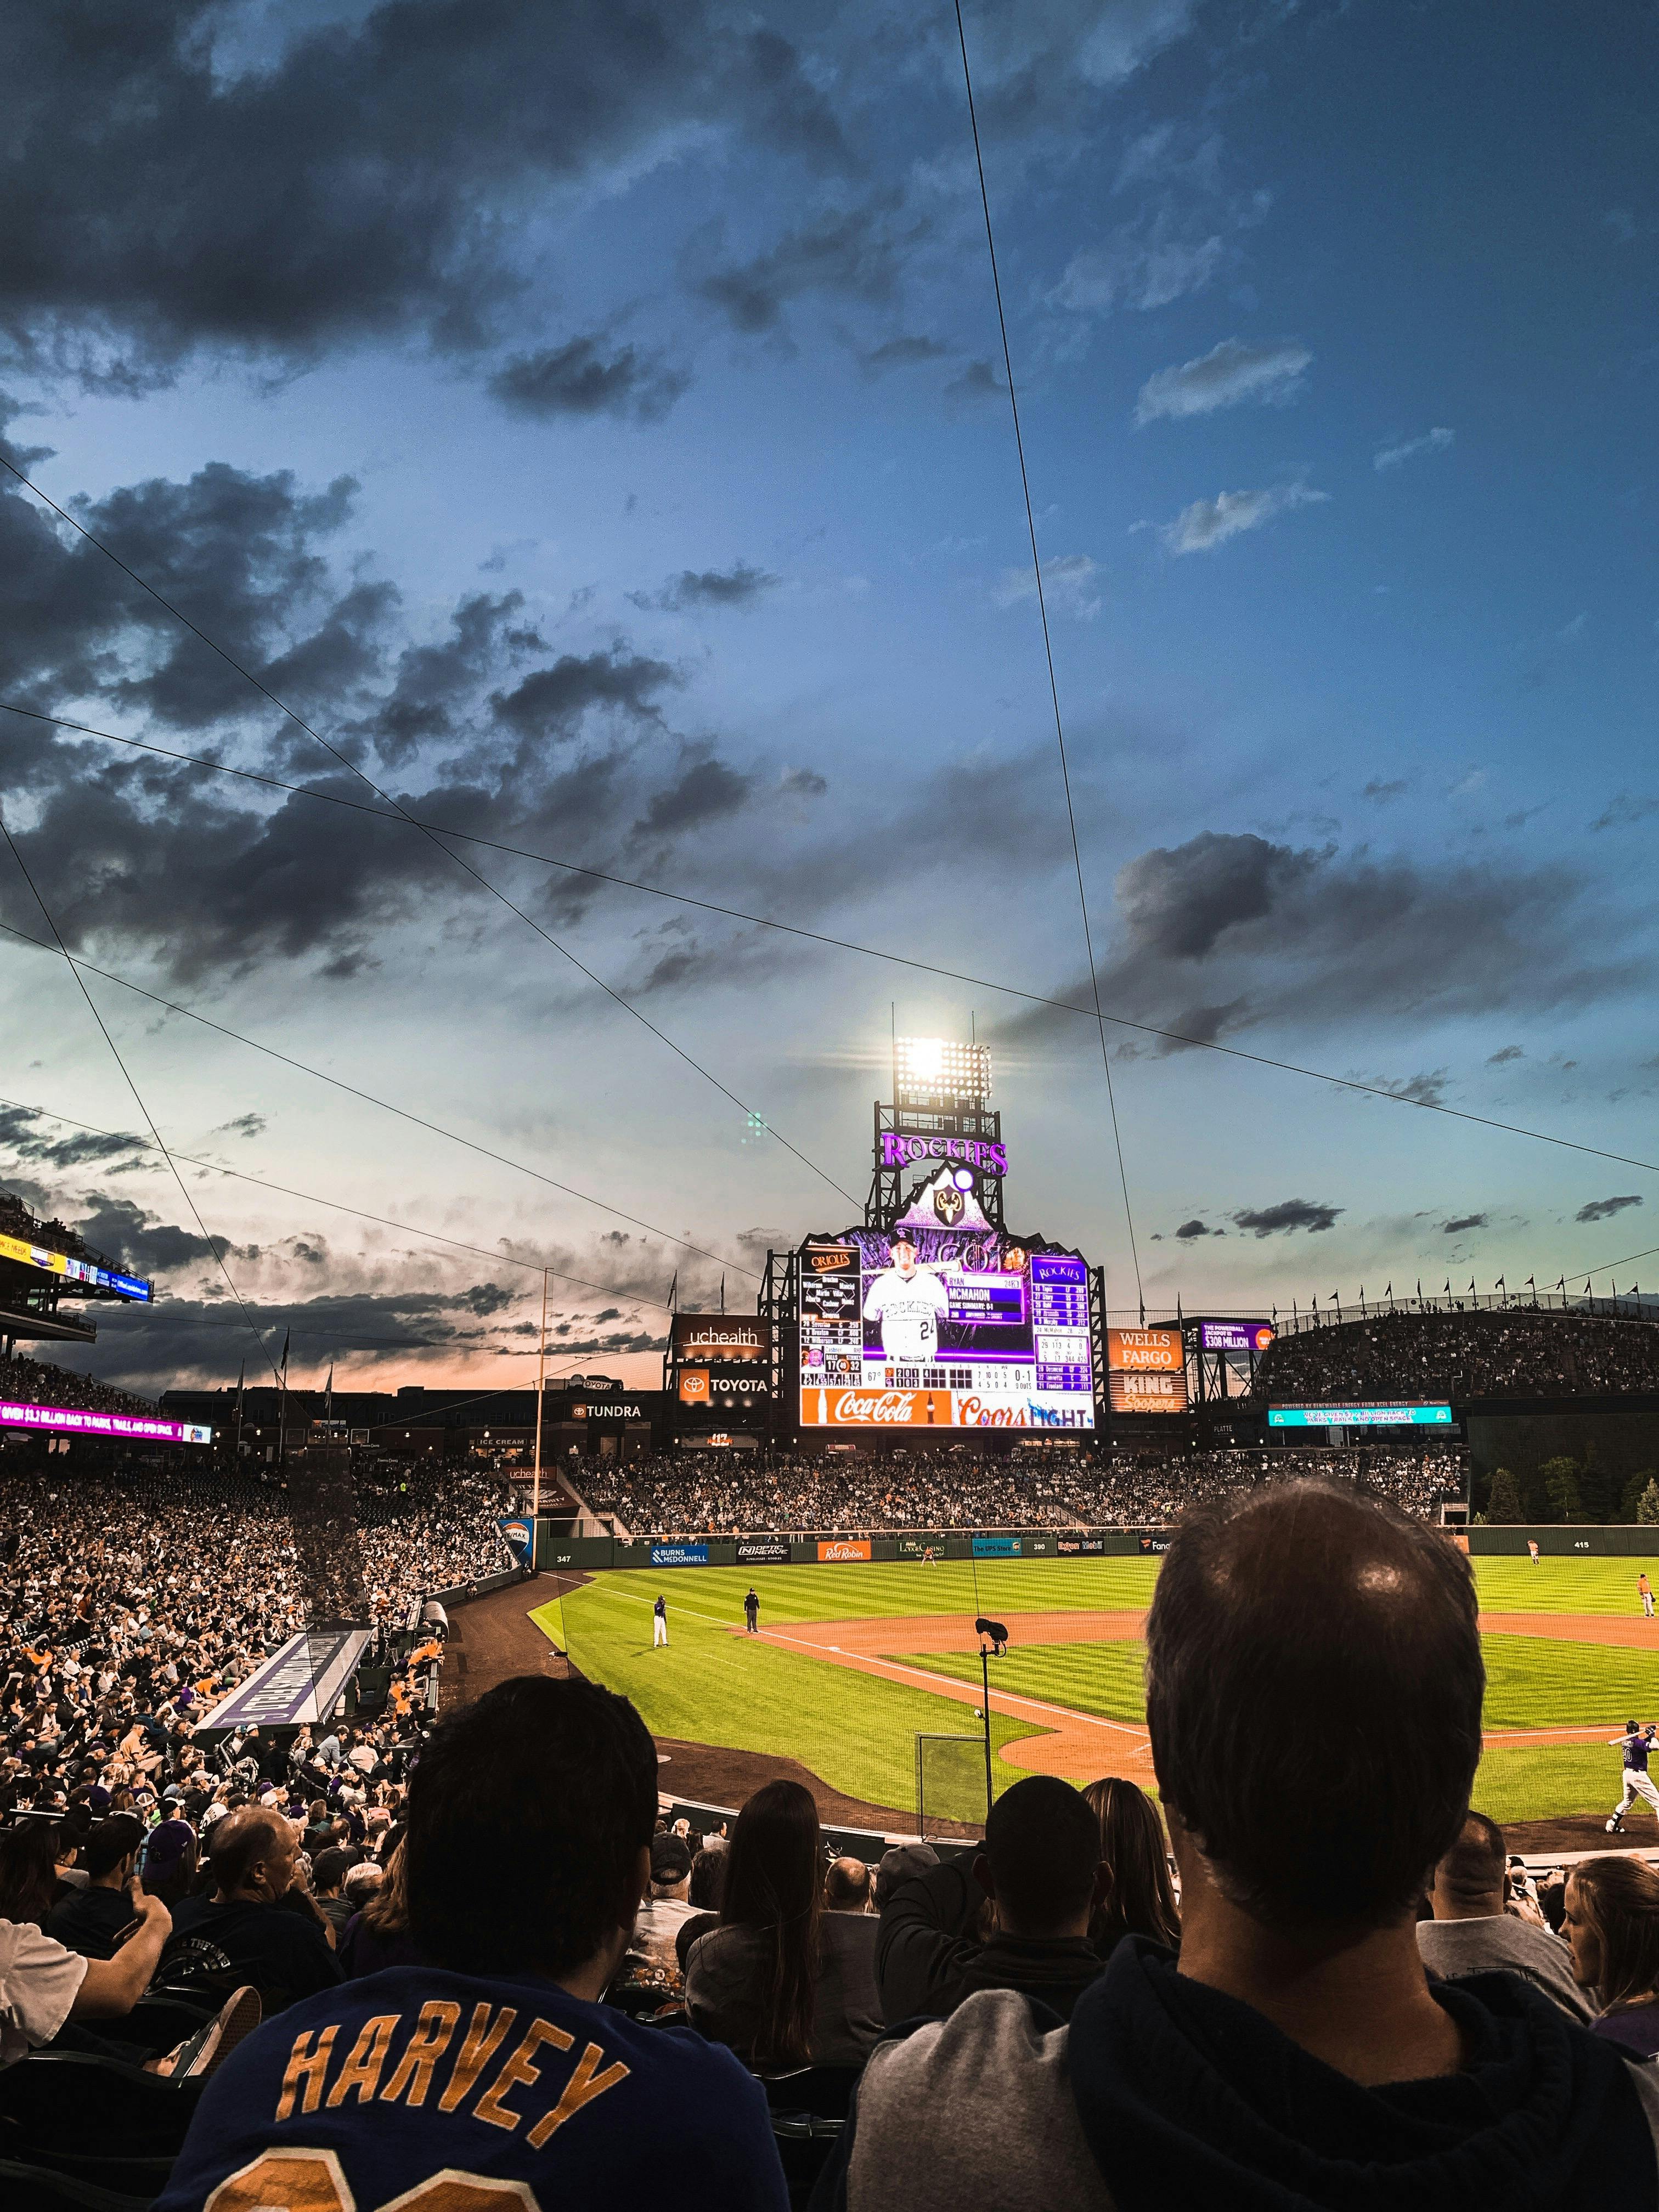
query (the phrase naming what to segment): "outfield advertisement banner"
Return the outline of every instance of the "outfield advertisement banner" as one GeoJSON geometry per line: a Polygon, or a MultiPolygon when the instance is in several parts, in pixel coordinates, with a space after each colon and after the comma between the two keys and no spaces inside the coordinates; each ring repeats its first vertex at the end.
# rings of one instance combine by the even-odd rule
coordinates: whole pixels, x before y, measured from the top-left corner
{"type": "Polygon", "coordinates": [[[788,1564],[790,1557],[790,1545],[787,1540],[772,1539],[739,1538],[735,1546],[737,1564],[772,1565],[788,1564]]]}
{"type": "Polygon", "coordinates": [[[973,1556],[977,1557],[999,1557],[1020,1556],[1022,1549],[1022,1540],[1018,1535],[974,1535],[972,1541],[973,1556]]]}
{"type": "Polygon", "coordinates": [[[1267,1419],[1269,1428],[1348,1426],[1451,1426],[1454,1419],[1450,1404],[1443,1402],[1398,1401],[1385,1403],[1269,1406],[1267,1419]]]}
{"type": "Polygon", "coordinates": [[[869,1562],[873,1556],[871,1540],[836,1539],[817,1540],[817,1550],[818,1562],[869,1562]]]}
{"type": "Polygon", "coordinates": [[[139,1416],[0,1400],[0,1426],[24,1428],[60,1435],[106,1437],[136,1442],[204,1444],[212,1443],[213,1431],[210,1426],[179,1423],[158,1417],[139,1416]]]}
{"type": "Polygon", "coordinates": [[[650,1565],[653,1567],[702,1566],[709,1564],[709,1548],[707,1543],[695,1544],[653,1544],[650,1547],[650,1565]]]}
{"type": "Polygon", "coordinates": [[[1071,1536],[1062,1534],[1057,1537],[1055,1547],[1058,1556],[1103,1556],[1105,1550],[1105,1539],[1102,1536],[1071,1536]]]}
{"type": "Polygon", "coordinates": [[[896,1556],[901,1559],[941,1559],[945,1557],[945,1538],[942,1534],[900,1534],[896,1540],[896,1556]]]}
{"type": "Polygon", "coordinates": [[[532,1522],[527,1518],[514,1517],[502,1520],[498,1523],[502,1536],[516,1556],[522,1559],[528,1556],[532,1544],[534,1530],[532,1522]]]}

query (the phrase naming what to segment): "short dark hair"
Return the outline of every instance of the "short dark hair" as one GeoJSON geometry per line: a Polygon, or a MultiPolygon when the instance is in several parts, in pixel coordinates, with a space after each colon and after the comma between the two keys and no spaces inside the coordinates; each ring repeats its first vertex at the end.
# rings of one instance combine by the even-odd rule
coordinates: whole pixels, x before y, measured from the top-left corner
{"type": "Polygon", "coordinates": [[[1486,1815],[1472,1810],[1467,1813],[1457,1836],[1436,1866],[1436,1882],[1461,1902],[1474,1903],[1502,1889],[1507,1866],[1504,1836],[1500,1827],[1486,1815]]]}
{"type": "Polygon", "coordinates": [[[657,1759],[653,1741],[631,1702],[586,1680],[524,1675],[507,1680],[433,1729],[410,1778],[404,1853],[410,1929],[422,1955],[439,1966],[471,1974],[530,1970],[556,1977],[590,1960],[634,1912],[639,1851],[651,1841],[657,1813],[657,1759]],[[486,1876],[507,1836],[513,1839],[517,1875],[511,1911],[486,1876]]]}
{"type": "Polygon", "coordinates": [[[1177,1528],[1161,1569],[1147,1622],[1146,1718],[1161,1796],[1209,1861],[1224,1894],[1262,1922],[1385,1924],[1410,1909],[1461,1826],[1480,1752],[1484,1674],[1469,1561],[1443,1534],[1376,1498],[1313,1480],[1267,1486],[1192,1513],[1177,1528]]]}
{"type": "Polygon", "coordinates": [[[986,1824],[984,1849],[998,1899],[1025,1927],[1064,1921],[1090,1902],[1100,1857],[1098,1817],[1079,1790],[1057,1777],[1033,1774],[1015,1784],[994,1804],[986,1824]]]}
{"type": "Polygon", "coordinates": [[[146,1833],[143,1823],[135,1814],[122,1813],[110,1815],[94,1827],[82,1844],[81,1853],[88,1874],[96,1880],[110,1873],[121,1861],[138,1850],[146,1833]]]}
{"type": "Polygon", "coordinates": [[[655,1886],[672,1886],[686,1878],[690,1874],[693,1860],[689,1844],[684,1838],[669,1833],[654,1837],[652,1844],[651,1879],[655,1886]]]}
{"type": "Polygon", "coordinates": [[[313,1884],[316,1890],[333,1889],[342,1885],[348,1869],[358,1862],[356,1852],[337,1846],[331,1846],[319,1852],[313,1866],[313,1884]]]}

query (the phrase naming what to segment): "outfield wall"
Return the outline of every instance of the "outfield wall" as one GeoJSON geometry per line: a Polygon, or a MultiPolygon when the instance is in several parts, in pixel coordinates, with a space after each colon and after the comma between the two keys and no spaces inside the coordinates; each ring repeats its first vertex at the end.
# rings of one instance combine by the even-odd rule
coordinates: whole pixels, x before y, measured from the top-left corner
{"type": "MultiPolygon", "coordinates": [[[[911,1533],[862,1538],[779,1536],[716,1537],[623,1542],[609,1536],[572,1538],[548,1521],[538,1522],[535,1561],[538,1570],[589,1572],[623,1568],[669,1570],[680,1566],[826,1565],[922,1560],[926,1553],[947,1560],[1024,1558],[1046,1560],[1158,1554],[1168,1547],[1170,1528],[911,1533]]],[[[1639,1525],[1564,1526],[1477,1526],[1468,1530],[1468,1549],[1475,1556],[1520,1556],[1534,1539],[1543,1556],[1647,1557],[1659,1555],[1659,1527],[1639,1525]]]]}

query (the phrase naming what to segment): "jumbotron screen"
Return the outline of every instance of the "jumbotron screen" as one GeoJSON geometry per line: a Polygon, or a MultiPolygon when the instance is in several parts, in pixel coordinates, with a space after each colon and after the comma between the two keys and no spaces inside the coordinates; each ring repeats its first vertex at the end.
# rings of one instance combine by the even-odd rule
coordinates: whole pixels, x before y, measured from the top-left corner
{"type": "Polygon", "coordinates": [[[1095,1424],[1095,1379],[1090,1346],[1088,1269],[1082,1257],[986,1231],[952,1231],[899,1224],[890,1232],[860,1229],[804,1246],[800,1256],[800,1420],[806,1426],[850,1429],[983,1426],[1091,1430],[1095,1424]]]}

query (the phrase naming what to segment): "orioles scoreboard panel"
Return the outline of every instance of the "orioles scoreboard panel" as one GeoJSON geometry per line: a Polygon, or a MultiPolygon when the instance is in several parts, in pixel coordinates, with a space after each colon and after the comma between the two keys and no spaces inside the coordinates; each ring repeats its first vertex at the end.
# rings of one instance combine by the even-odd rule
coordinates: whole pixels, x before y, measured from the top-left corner
{"type": "Polygon", "coordinates": [[[958,1231],[901,1220],[890,1231],[860,1229],[805,1245],[799,1255],[799,1399],[802,1425],[825,1428],[977,1427],[1093,1429],[1095,1397],[1086,1262],[1077,1255],[1010,1238],[985,1224],[958,1231]]]}

